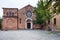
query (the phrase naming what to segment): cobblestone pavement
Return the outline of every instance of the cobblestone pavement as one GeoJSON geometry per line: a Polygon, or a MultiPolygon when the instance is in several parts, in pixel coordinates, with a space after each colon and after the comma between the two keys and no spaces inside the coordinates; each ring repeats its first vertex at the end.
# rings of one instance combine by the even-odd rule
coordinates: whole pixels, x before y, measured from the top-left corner
{"type": "Polygon", "coordinates": [[[56,34],[54,34],[48,31],[38,30],[11,30],[9,31],[0,31],[0,40],[60,40],[60,35],[56,34]]]}

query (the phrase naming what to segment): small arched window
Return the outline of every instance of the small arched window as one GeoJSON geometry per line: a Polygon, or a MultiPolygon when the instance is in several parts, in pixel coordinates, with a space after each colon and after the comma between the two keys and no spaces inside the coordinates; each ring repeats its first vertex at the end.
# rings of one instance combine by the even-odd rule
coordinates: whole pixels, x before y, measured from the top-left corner
{"type": "Polygon", "coordinates": [[[11,12],[10,13],[9,11],[8,16],[11,16],[11,12]]]}
{"type": "Polygon", "coordinates": [[[14,16],[14,12],[7,12],[7,16],[14,16]]]}
{"type": "Polygon", "coordinates": [[[8,17],[8,12],[6,14],[8,17]]]}

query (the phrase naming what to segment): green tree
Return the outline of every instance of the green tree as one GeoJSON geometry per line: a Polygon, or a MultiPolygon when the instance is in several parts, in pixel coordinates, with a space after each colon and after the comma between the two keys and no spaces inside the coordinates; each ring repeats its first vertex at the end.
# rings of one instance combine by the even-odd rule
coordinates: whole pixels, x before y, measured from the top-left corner
{"type": "Polygon", "coordinates": [[[34,20],[34,23],[37,24],[43,24],[47,21],[45,20],[49,20],[51,15],[50,16],[50,12],[46,9],[48,9],[48,5],[47,5],[49,1],[47,0],[43,1],[45,0],[39,0],[37,6],[37,8],[36,6],[34,12],[36,15],[36,20],[34,20]]]}

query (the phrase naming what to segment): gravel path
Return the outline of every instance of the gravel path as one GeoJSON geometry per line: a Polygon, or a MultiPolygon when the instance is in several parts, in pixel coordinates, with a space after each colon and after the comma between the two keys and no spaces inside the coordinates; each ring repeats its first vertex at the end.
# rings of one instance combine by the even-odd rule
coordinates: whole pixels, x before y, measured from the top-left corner
{"type": "Polygon", "coordinates": [[[40,30],[12,30],[8,31],[0,31],[0,40],[60,40],[60,35],[51,33],[51,32],[40,30]]]}

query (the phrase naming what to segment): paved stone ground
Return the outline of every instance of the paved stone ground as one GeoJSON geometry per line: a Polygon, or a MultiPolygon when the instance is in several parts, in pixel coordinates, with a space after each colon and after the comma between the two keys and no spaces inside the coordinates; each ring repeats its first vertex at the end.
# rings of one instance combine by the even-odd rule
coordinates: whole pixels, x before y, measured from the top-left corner
{"type": "Polygon", "coordinates": [[[60,40],[60,35],[56,34],[54,34],[48,31],[38,30],[11,30],[13,31],[9,30],[11,31],[0,31],[0,40],[60,40]]]}

